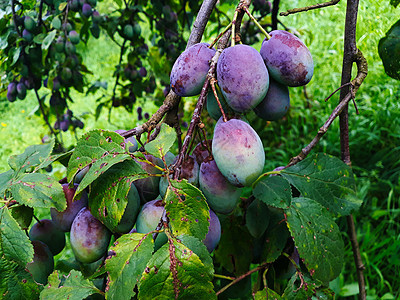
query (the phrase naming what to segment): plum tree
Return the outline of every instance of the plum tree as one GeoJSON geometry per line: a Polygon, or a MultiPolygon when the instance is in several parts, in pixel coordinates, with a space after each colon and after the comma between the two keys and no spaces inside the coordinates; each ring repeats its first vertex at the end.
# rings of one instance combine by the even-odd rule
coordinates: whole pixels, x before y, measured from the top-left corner
{"type": "Polygon", "coordinates": [[[270,81],[270,85],[267,93],[265,97],[258,106],[253,109],[257,116],[265,120],[271,121],[275,121],[281,119],[287,112],[290,106],[290,102],[289,91],[287,86],[280,83],[271,78],[270,81]]]}
{"type": "Polygon", "coordinates": [[[91,263],[96,261],[102,257],[106,252],[110,242],[111,237],[111,233],[108,228],[95,218],[93,216],[88,208],[84,207],[80,211],[76,216],[72,224],[70,234],[70,241],[73,252],[77,260],[84,263],[91,263]]]}
{"type": "Polygon", "coordinates": [[[240,44],[227,48],[222,52],[217,64],[217,80],[222,93],[228,105],[235,111],[243,113],[250,110],[260,103],[265,96],[269,86],[269,76],[268,71],[259,52],[252,47],[247,45],[240,44]]]}
{"type": "Polygon", "coordinates": [[[208,251],[211,253],[217,246],[220,240],[221,234],[221,227],[219,219],[217,215],[211,210],[209,210],[210,214],[210,218],[209,222],[210,222],[209,228],[205,238],[203,242],[206,246],[208,251]]]}
{"type": "Polygon", "coordinates": [[[78,184],[75,183],[73,188],[70,188],[68,183],[62,185],[67,204],[66,210],[60,212],[53,208],[50,209],[51,217],[54,224],[61,230],[65,232],[71,231],[70,230],[73,222],[75,218],[78,213],[83,207],[87,207],[88,203],[88,197],[87,192],[83,191],[81,196],[79,199],[73,200],[75,193],[78,184]]]}
{"type": "Polygon", "coordinates": [[[65,245],[65,236],[64,232],[59,229],[53,222],[52,220],[47,219],[43,219],[38,222],[34,224],[31,228],[29,232],[29,236],[30,240],[34,241],[36,240],[40,241],[44,243],[48,246],[50,250],[53,255],[57,255],[59,253],[64,249],[65,245]]]}
{"type": "Polygon", "coordinates": [[[275,30],[270,33],[271,38],[263,41],[260,51],[261,56],[264,60],[270,74],[274,79],[283,84],[293,87],[306,85],[312,79],[314,68],[313,60],[309,50],[299,38],[289,32],[282,30],[275,30]]]}
{"type": "Polygon", "coordinates": [[[200,168],[199,179],[199,185],[200,189],[203,193],[207,200],[209,207],[216,212],[224,214],[228,214],[232,212],[236,206],[239,200],[241,194],[241,190],[230,183],[225,176],[223,176],[214,160],[205,161],[201,164],[200,168]]]}
{"type": "MultiPolygon", "coordinates": [[[[147,233],[155,230],[161,219],[164,209],[164,205],[162,200],[153,200],[144,204],[137,218],[136,223],[136,229],[138,233],[147,233]]],[[[156,239],[154,247],[157,249],[167,242],[167,237],[165,233],[159,233],[156,239]]]]}
{"type": "Polygon", "coordinates": [[[261,175],[265,160],[265,155],[263,146],[260,138],[254,129],[250,125],[243,121],[235,118],[225,122],[221,118],[217,123],[214,129],[214,135],[212,145],[212,152],[217,166],[220,171],[228,180],[232,184],[236,186],[249,186],[261,175]]]}
{"type": "Polygon", "coordinates": [[[31,242],[33,246],[34,252],[33,261],[28,263],[26,267],[32,275],[33,279],[37,282],[42,284],[46,284],[48,276],[53,272],[54,266],[54,259],[52,254],[50,250],[46,244],[40,241],[36,240],[31,242]]]}
{"type": "Polygon", "coordinates": [[[178,95],[183,97],[192,96],[199,94],[206,78],[209,67],[209,62],[215,54],[215,49],[209,48],[209,44],[203,43],[199,43],[190,47],[181,54],[175,62],[172,68],[170,78],[171,89],[178,95]]]}

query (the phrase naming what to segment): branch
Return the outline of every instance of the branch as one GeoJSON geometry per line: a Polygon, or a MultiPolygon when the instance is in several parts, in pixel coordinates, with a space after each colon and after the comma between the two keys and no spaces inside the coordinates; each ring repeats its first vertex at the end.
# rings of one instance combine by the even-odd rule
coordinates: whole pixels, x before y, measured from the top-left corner
{"type": "Polygon", "coordinates": [[[22,36],[22,35],[18,27],[17,22],[17,17],[15,9],[15,0],[12,0],[11,7],[13,18],[14,26],[17,33],[21,38],[22,36]]]}
{"type": "Polygon", "coordinates": [[[286,12],[282,12],[281,11],[280,16],[288,16],[289,14],[293,14],[297,13],[311,10],[336,5],[341,0],[333,0],[331,1],[330,1],[309,6],[300,8],[296,8],[288,10],[286,12]]]}
{"type": "Polygon", "coordinates": [[[313,148],[317,145],[319,141],[326,132],[335,119],[336,119],[347,106],[350,100],[354,99],[356,93],[367,75],[368,71],[368,67],[367,62],[365,58],[360,50],[358,50],[356,55],[353,58],[357,65],[358,73],[355,79],[350,82],[351,89],[340,102],[336,108],[333,111],[326,122],[324,124],[318,131],[317,135],[314,138],[305,148],[303,148],[299,154],[291,159],[289,163],[286,167],[289,167],[294,165],[306,158],[313,148]]]}
{"type": "Polygon", "coordinates": [[[274,0],[273,2],[273,6],[271,14],[272,26],[272,30],[277,30],[278,20],[277,16],[279,11],[280,0],[274,0]]]}

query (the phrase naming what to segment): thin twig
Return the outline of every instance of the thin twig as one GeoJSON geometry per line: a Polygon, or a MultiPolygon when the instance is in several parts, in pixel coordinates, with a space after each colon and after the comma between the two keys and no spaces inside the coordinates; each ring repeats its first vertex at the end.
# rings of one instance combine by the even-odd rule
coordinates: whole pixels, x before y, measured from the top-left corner
{"type": "Polygon", "coordinates": [[[213,91],[214,95],[218,105],[223,118],[223,121],[226,122],[227,122],[227,119],[224,111],[218,96],[215,86],[216,81],[215,78],[212,78],[210,81],[211,87],[213,91]]]}
{"type": "Polygon", "coordinates": [[[290,9],[285,12],[282,12],[278,15],[283,16],[288,16],[288,15],[297,13],[312,10],[335,5],[341,1],[339,0],[331,0],[333,1],[323,2],[325,3],[320,3],[313,5],[305,7],[299,8],[290,9]]]}

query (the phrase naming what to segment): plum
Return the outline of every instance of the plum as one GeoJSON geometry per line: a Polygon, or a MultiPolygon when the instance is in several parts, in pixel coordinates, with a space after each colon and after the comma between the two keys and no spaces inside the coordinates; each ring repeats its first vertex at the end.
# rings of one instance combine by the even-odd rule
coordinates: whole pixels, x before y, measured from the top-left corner
{"type": "Polygon", "coordinates": [[[207,248],[207,249],[210,253],[215,249],[218,244],[220,240],[221,234],[221,227],[219,219],[217,215],[211,210],[209,210],[210,214],[210,218],[209,222],[210,222],[209,228],[205,238],[203,242],[207,248]]]}
{"type": "Polygon", "coordinates": [[[214,130],[214,135],[212,145],[212,152],[216,163],[221,173],[227,178],[229,182],[236,186],[250,186],[262,173],[265,161],[265,155],[263,146],[260,138],[254,129],[246,122],[235,118],[223,123],[222,117],[217,123],[214,130]]]}
{"type": "Polygon", "coordinates": [[[27,16],[25,16],[24,19],[24,25],[25,29],[26,29],[30,31],[31,31],[36,28],[36,23],[31,17],[27,16]]]}
{"type": "Polygon", "coordinates": [[[33,41],[33,36],[31,32],[26,29],[24,29],[22,33],[22,37],[29,43],[33,41]]]}
{"type": "Polygon", "coordinates": [[[212,161],[203,162],[200,167],[199,180],[200,189],[203,193],[206,198],[210,208],[216,212],[224,214],[228,214],[232,212],[236,206],[240,198],[241,190],[230,183],[222,174],[218,168],[214,160],[210,160],[212,161]]]}
{"type": "MultiPolygon", "coordinates": [[[[130,145],[128,151],[132,153],[138,150],[138,143],[135,137],[134,136],[130,136],[132,137],[126,138],[124,140],[125,142],[129,142],[133,144],[131,147],[130,145]]],[[[121,134],[127,131],[125,130],[121,130],[115,130],[116,133],[121,134]]]]}
{"type": "Polygon", "coordinates": [[[73,200],[74,195],[77,188],[79,184],[74,184],[74,188],[69,188],[69,186],[66,182],[65,184],[61,184],[66,198],[67,206],[65,210],[61,212],[57,211],[55,208],[51,208],[50,211],[52,220],[57,227],[61,230],[65,232],[71,231],[70,230],[73,222],[76,216],[80,210],[88,205],[88,199],[87,192],[83,191],[80,199],[73,200]]]}
{"type": "Polygon", "coordinates": [[[266,96],[258,106],[253,109],[257,116],[265,120],[271,121],[275,121],[281,119],[287,112],[290,106],[290,102],[289,91],[287,86],[280,83],[271,78],[270,83],[269,89],[266,96]]]}
{"type": "Polygon", "coordinates": [[[209,48],[209,44],[205,43],[199,43],[190,47],[180,54],[180,55],[175,62],[172,68],[170,78],[171,89],[178,95],[183,97],[199,95],[206,79],[209,68],[209,62],[215,54],[215,49],[209,48]]]}
{"type": "MultiPolygon", "coordinates": [[[[218,120],[222,115],[220,108],[216,99],[213,91],[211,90],[207,93],[207,98],[206,107],[209,114],[214,120],[218,120]]],[[[229,109],[225,99],[224,98],[220,90],[218,88],[217,90],[217,95],[225,114],[226,113],[229,112],[229,109]]]]}
{"type": "Polygon", "coordinates": [[[126,233],[130,231],[134,225],[136,221],[138,214],[140,210],[140,197],[138,192],[134,184],[132,183],[129,191],[127,197],[127,203],[126,207],[119,224],[118,225],[114,230],[114,232],[121,233],[126,233]]]}
{"type": "Polygon", "coordinates": [[[212,146],[212,140],[210,140],[204,141],[203,139],[203,141],[197,144],[192,153],[192,154],[196,159],[196,160],[199,165],[208,158],[212,159],[212,155],[207,148],[206,142],[207,144],[208,142],[208,147],[210,150],[211,152],[212,146]]]}
{"type": "Polygon", "coordinates": [[[88,208],[84,207],[76,216],[71,226],[70,239],[71,247],[77,260],[83,263],[91,263],[96,261],[105,255],[111,239],[111,233],[106,226],[105,226],[91,214],[88,208]]]}
{"type": "Polygon", "coordinates": [[[47,279],[49,275],[53,272],[54,266],[54,259],[52,254],[50,250],[46,244],[40,241],[31,241],[34,251],[33,261],[28,263],[26,267],[31,274],[35,281],[44,285],[47,283],[47,279]]]}
{"type": "Polygon", "coordinates": [[[39,222],[35,223],[31,228],[29,232],[29,237],[31,241],[37,240],[42,242],[46,244],[49,248],[51,252],[54,256],[61,252],[65,246],[65,234],[54,224],[52,220],[47,219],[43,219],[39,222]]]}
{"type": "Polygon", "coordinates": [[[17,97],[22,100],[25,99],[27,92],[25,84],[23,82],[19,82],[16,87],[17,91],[17,97]]]}
{"type": "Polygon", "coordinates": [[[247,45],[240,44],[227,48],[222,52],[217,64],[217,76],[218,84],[227,103],[234,111],[242,113],[250,110],[259,104],[266,95],[269,85],[269,76],[268,71],[259,52],[255,49],[247,45]]]}
{"type": "MultiPolygon", "coordinates": [[[[155,230],[161,219],[164,209],[164,205],[162,200],[153,200],[144,204],[137,218],[136,225],[136,229],[138,233],[142,233],[144,234],[155,230]]],[[[155,241],[155,249],[157,249],[163,245],[167,241],[167,237],[165,233],[159,233],[155,241]]]]}
{"type": "Polygon", "coordinates": [[[294,87],[306,85],[311,79],[313,75],[314,66],[312,57],[309,50],[299,38],[289,32],[282,30],[275,30],[269,33],[271,37],[269,40],[265,39],[262,44],[260,51],[260,53],[267,67],[271,77],[283,84],[289,86],[294,87]]]}
{"type": "Polygon", "coordinates": [[[80,37],[78,33],[74,30],[71,30],[68,34],[68,36],[72,44],[78,44],[80,41],[80,37]]]}
{"type": "Polygon", "coordinates": [[[82,6],[82,15],[87,18],[91,16],[92,14],[92,8],[89,3],[84,3],[82,6]]]}
{"type": "MultiPolygon", "coordinates": [[[[140,195],[141,203],[145,203],[156,198],[159,194],[159,185],[160,177],[151,176],[146,178],[134,181],[134,185],[135,185],[140,195]]],[[[148,174],[161,174],[162,171],[147,163],[142,161],[138,161],[138,162],[148,174]]],[[[146,159],[156,165],[162,167],[164,167],[162,160],[151,155],[145,155],[146,159]]]]}

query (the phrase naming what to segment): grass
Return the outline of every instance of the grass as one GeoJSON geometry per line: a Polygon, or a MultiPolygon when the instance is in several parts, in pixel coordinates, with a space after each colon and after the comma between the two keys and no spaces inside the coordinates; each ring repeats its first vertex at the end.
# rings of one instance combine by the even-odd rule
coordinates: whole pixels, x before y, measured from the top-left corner
{"type": "MultiPolygon", "coordinates": [[[[350,148],[353,167],[356,177],[358,197],[364,201],[361,210],[355,214],[357,232],[361,253],[365,266],[365,275],[368,291],[368,299],[398,299],[400,282],[400,226],[398,222],[400,211],[400,98],[399,83],[386,75],[378,55],[377,46],[380,39],[397,19],[399,10],[389,6],[389,1],[382,2],[370,0],[360,2],[357,31],[357,44],[367,58],[369,65],[369,73],[358,93],[356,99],[360,114],[356,116],[354,106],[350,105],[350,148]]],[[[309,101],[304,97],[303,88],[290,88],[291,108],[287,116],[280,121],[271,123],[258,121],[253,125],[258,129],[266,150],[266,170],[271,170],[280,165],[284,165],[304,147],[308,144],[328,117],[338,101],[337,94],[326,103],[322,101],[340,85],[341,75],[344,22],[346,1],[342,1],[336,6],[280,18],[285,25],[297,31],[308,46],[315,61],[314,77],[307,87],[309,101]]],[[[37,113],[37,103],[29,93],[28,99],[10,104],[4,99],[0,99],[0,173],[8,170],[7,159],[12,154],[21,153],[26,146],[40,142],[41,138],[49,132],[37,113]]],[[[73,111],[84,119],[85,129],[77,135],[94,128],[116,129],[121,128],[132,128],[138,124],[136,113],[129,114],[122,109],[113,109],[111,122],[107,122],[107,112],[103,112],[98,121],[94,120],[95,96],[74,94],[73,111]]],[[[85,63],[94,74],[89,80],[103,80],[111,77],[118,59],[118,53],[110,40],[103,39],[90,41],[84,55],[85,63]]],[[[346,233],[346,221],[341,219],[339,223],[342,229],[346,245],[345,261],[342,273],[335,282],[340,299],[356,299],[357,281],[351,248],[346,233]]],[[[336,120],[314,151],[322,151],[340,157],[339,125],[336,120]]],[[[282,10],[290,8],[310,5],[316,1],[282,1],[282,10]]],[[[68,132],[62,136],[71,146],[75,141],[74,135],[68,132]]],[[[150,112],[156,109],[150,102],[142,99],[140,103],[150,112]]],[[[108,96],[113,86],[110,80],[108,88],[108,96]]]]}

